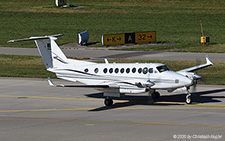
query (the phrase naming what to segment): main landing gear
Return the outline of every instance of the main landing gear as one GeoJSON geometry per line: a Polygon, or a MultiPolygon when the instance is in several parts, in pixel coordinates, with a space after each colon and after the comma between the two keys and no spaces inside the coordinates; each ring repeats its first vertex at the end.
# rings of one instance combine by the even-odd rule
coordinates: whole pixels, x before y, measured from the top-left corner
{"type": "Polygon", "coordinates": [[[151,94],[153,101],[155,99],[159,99],[160,95],[160,93],[158,92],[154,92],[151,94]]]}
{"type": "Polygon", "coordinates": [[[159,99],[160,95],[160,93],[154,90],[149,90],[149,97],[150,99],[149,100],[153,102],[154,101],[158,99],[159,99]]]}
{"type": "Polygon", "coordinates": [[[105,105],[108,106],[112,106],[113,104],[113,100],[107,97],[104,102],[105,105]]]}

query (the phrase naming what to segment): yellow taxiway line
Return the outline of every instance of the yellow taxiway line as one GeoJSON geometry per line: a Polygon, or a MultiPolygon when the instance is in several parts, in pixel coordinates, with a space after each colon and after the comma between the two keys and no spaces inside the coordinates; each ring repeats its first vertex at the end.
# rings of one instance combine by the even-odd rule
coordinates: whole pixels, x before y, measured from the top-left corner
{"type": "MultiPolygon", "coordinates": [[[[157,107],[153,106],[155,107],[130,107],[116,108],[116,107],[112,109],[127,110],[161,110],[159,109],[166,110],[181,110],[196,109],[194,110],[200,109],[204,110],[205,109],[215,109],[213,110],[220,109],[225,109],[225,107],[157,107]]],[[[54,111],[77,111],[90,110],[94,110],[97,108],[66,108],[62,109],[31,109],[15,110],[0,110],[0,113],[23,112],[37,112],[54,111]]]]}
{"type": "MultiPolygon", "coordinates": [[[[200,103],[196,104],[188,105],[186,103],[178,102],[153,102],[156,103],[154,106],[154,104],[150,107],[125,107],[119,108],[113,107],[113,109],[132,110],[138,109],[139,110],[158,109],[172,109],[176,110],[183,109],[225,109],[225,105],[221,104],[204,104],[200,103]],[[167,106],[157,106],[157,104],[163,104],[180,105],[186,105],[181,107],[167,106]]],[[[42,99],[61,100],[74,100],[93,101],[102,101],[105,99],[97,99],[79,98],[71,98],[53,97],[48,97],[30,96],[22,96],[4,95],[0,95],[0,97],[9,98],[27,98],[38,99],[42,99]]],[[[96,108],[69,108],[65,109],[31,109],[13,110],[0,110],[1,113],[6,112],[33,112],[50,111],[76,111],[81,110],[79,111],[86,110],[93,110],[96,108]]],[[[129,102],[129,100],[113,100],[116,102],[129,102]]]]}
{"type": "MultiPolygon", "coordinates": [[[[90,99],[86,98],[71,98],[55,97],[48,97],[32,96],[22,96],[6,95],[0,95],[0,97],[11,98],[27,98],[40,99],[44,99],[59,100],[74,100],[89,101],[104,101],[104,99],[92,99],[88,98],[90,99]]],[[[221,107],[225,107],[225,104],[210,104],[196,103],[198,104],[193,104],[190,106],[205,106],[209,107],[207,106],[213,107],[213,106],[217,107],[217,106],[221,107]]],[[[162,104],[171,104],[176,105],[174,104],[181,105],[189,105],[184,102],[155,102],[153,103],[162,104]]],[[[113,100],[116,102],[129,102],[129,100],[113,100]]]]}
{"type": "Polygon", "coordinates": [[[103,101],[100,99],[90,99],[76,98],[69,98],[55,97],[47,97],[33,96],[19,96],[5,95],[0,95],[0,97],[11,98],[27,98],[42,99],[48,99],[63,100],[82,100],[91,101],[89,100],[94,101],[103,101]]]}
{"type": "MultiPolygon", "coordinates": [[[[200,103],[198,104],[186,105],[185,103],[179,102],[156,102],[155,101],[156,105],[152,105],[148,107],[147,106],[143,107],[125,107],[119,108],[113,107],[113,109],[130,110],[130,109],[134,110],[139,109],[137,110],[160,109],[225,109],[225,105],[221,104],[204,104],[200,103]],[[173,104],[179,105],[183,105],[182,107],[166,106],[157,106],[157,104],[168,104],[175,105],[173,104]]],[[[148,124],[167,125],[178,125],[191,126],[210,127],[216,127],[225,128],[225,126],[215,125],[195,124],[183,123],[179,123],[159,122],[155,122],[135,121],[123,121],[103,120],[86,120],[66,119],[47,119],[19,118],[0,118],[0,120],[22,120],[27,121],[25,120],[30,120],[36,121],[34,120],[45,121],[66,121],[71,122],[69,121],[89,122],[96,122],[115,123],[129,123],[144,124],[148,124]]],[[[48,111],[46,112],[53,111],[75,111],[90,110],[94,110],[95,108],[67,108],[63,109],[32,109],[12,110],[0,110],[0,113],[15,112],[41,112],[48,111]]],[[[9,98],[26,98],[41,99],[70,100],[75,100],[94,101],[103,101],[103,99],[96,99],[76,98],[71,98],[53,97],[49,97],[29,96],[22,96],[4,95],[0,95],[0,97],[9,98]]],[[[120,102],[129,102],[129,100],[115,100],[113,101],[120,102]]]]}

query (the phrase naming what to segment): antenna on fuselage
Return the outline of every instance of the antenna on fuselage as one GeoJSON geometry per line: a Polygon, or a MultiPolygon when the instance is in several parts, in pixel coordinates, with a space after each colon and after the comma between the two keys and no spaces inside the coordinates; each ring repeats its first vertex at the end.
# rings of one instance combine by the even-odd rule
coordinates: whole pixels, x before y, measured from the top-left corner
{"type": "Polygon", "coordinates": [[[104,60],[106,64],[109,64],[108,60],[105,58],[104,60]]]}

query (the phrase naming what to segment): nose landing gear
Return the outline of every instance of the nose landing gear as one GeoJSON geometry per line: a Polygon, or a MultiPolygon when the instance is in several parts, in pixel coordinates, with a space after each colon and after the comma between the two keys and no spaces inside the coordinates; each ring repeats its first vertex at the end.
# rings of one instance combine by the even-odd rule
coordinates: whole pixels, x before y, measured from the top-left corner
{"type": "Polygon", "coordinates": [[[188,104],[192,104],[192,99],[191,94],[187,89],[186,102],[188,104]]]}

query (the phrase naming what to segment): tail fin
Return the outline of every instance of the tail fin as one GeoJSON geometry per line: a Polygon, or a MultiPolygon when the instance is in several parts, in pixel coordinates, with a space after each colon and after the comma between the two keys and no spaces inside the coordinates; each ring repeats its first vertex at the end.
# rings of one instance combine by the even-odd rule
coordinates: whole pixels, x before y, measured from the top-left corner
{"type": "Polygon", "coordinates": [[[56,35],[47,36],[39,37],[32,37],[25,39],[11,40],[7,42],[12,42],[25,41],[34,40],[39,51],[40,55],[41,55],[45,65],[46,69],[53,68],[60,68],[64,66],[66,64],[68,64],[68,60],[67,58],[56,43],[55,40],[58,38],[55,38],[61,36],[64,34],[60,34],[56,35]]]}
{"type": "Polygon", "coordinates": [[[52,68],[60,68],[64,66],[62,65],[68,64],[68,60],[67,58],[56,43],[55,41],[57,38],[50,36],[49,35],[49,39],[45,39],[35,40],[35,42],[38,48],[39,52],[41,55],[47,69],[52,68]]]}

